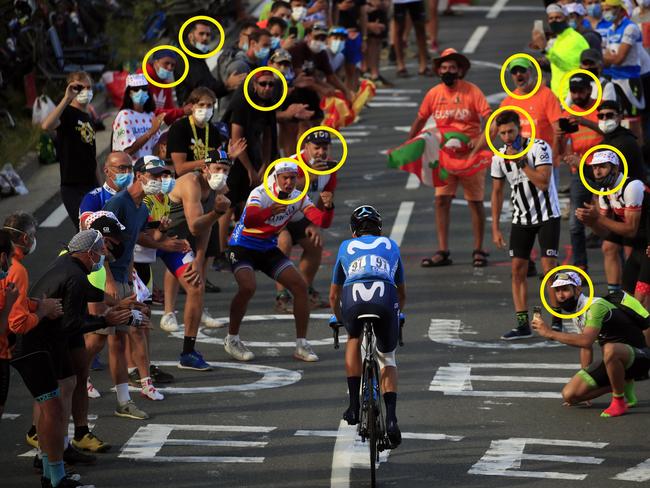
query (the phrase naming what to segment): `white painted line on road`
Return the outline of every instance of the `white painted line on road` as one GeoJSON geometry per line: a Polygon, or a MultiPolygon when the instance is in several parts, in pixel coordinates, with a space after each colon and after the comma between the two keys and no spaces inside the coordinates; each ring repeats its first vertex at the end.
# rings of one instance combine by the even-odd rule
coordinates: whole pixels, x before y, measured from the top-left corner
{"type": "Polygon", "coordinates": [[[468,54],[472,54],[475,52],[483,37],[488,31],[488,26],[477,26],[476,28],[468,40],[462,51],[464,53],[468,54]]]}
{"type": "Polygon", "coordinates": [[[352,458],[351,453],[353,449],[356,432],[356,427],[348,425],[345,420],[341,420],[339,426],[333,453],[330,484],[331,488],[349,488],[350,484],[350,473],[352,465],[352,458]]]}
{"type": "Polygon", "coordinates": [[[364,137],[370,135],[370,131],[352,130],[343,130],[341,131],[344,136],[346,136],[346,140],[347,140],[347,136],[351,136],[364,137]]]}
{"type": "Polygon", "coordinates": [[[411,96],[390,96],[386,95],[388,96],[376,96],[372,98],[373,103],[374,102],[381,101],[407,101],[411,100],[411,96]]]}
{"type": "Polygon", "coordinates": [[[391,231],[390,238],[396,242],[398,246],[400,246],[405,234],[415,202],[411,201],[403,201],[401,203],[391,231]]]}
{"type": "Polygon", "coordinates": [[[413,102],[377,102],[371,101],[368,105],[373,108],[388,107],[401,107],[399,108],[408,107],[417,107],[419,103],[413,102]]]}
{"type": "Polygon", "coordinates": [[[65,206],[62,204],[54,210],[40,225],[40,227],[47,228],[55,228],[62,224],[68,216],[65,206]]]}
{"type": "Polygon", "coordinates": [[[411,173],[409,173],[408,179],[406,184],[405,189],[409,190],[416,189],[420,187],[421,183],[419,179],[415,174],[411,173]]]}
{"type": "Polygon", "coordinates": [[[383,155],[387,155],[388,151],[388,149],[382,149],[384,150],[380,150],[379,153],[379,154],[383,155]]]}
{"type": "MultiPolygon", "coordinates": [[[[508,8],[508,12],[544,12],[544,8],[542,7],[518,5],[509,5],[508,8]]],[[[487,12],[493,7],[489,6],[468,5],[459,5],[454,5],[453,10],[464,11],[487,12]]]]}
{"type": "Polygon", "coordinates": [[[269,442],[240,441],[207,440],[187,439],[168,439],[165,443],[166,445],[177,446],[195,446],[218,447],[265,447],[269,442]]]}
{"type": "Polygon", "coordinates": [[[486,18],[491,19],[498,17],[498,16],[504,8],[508,2],[508,0],[496,0],[496,1],[492,6],[486,15],[486,18]]]}
{"type": "Polygon", "coordinates": [[[403,132],[407,133],[410,132],[411,127],[409,126],[395,126],[394,129],[396,131],[403,132]]]}
{"type": "Polygon", "coordinates": [[[636,466],[616,475],[613,479],[628,481],[643,482],[650,481],[650,459],[648,459],[636,466]]]}
{"type": "Polygon", "coordinates": [[[500,70],[501,68],[501,64],[485,61],[472,59],[471,62],[473,66],[478,66],[500,70]]]}
{"type": "Polygon", "coordinates": [[[1,420],[14,420],[22,415],[20,414],[15,414],[7,413],[3,413],[1,418],[3,419],[1,420]]]}
{"type": "Polygon", "coordinates": [[[566,384],[571,378],[569,377],[551,377],[529,376],[506,376],[484,375],[471,375],[469,380],[492,382],[526,382],[547,383],[566,384]]]}
{"type": "MultiPolygon", "coordinates": [[[[356,138],[347,138],[346,136],[346,143],[349,144],[353,144],[358,143],[362,141],[362,139],[356,138]]],[[[335,138],[332,140],[332,144],[335,145],[342,145],[342,144],[340,140],[341,139],[335,138]]]]}
{"type": "Polygon", "coordinates": [[[489,105],[496,105],[503,101],[506,97],[507,96],[505,92],[500,92],[498,93],[491,94],[487,96],[486,95],[486,99],[489,105]]]}
{"type": "Polygon", "coordinates": [[[420,89],[401,89],[385,88],[383,89],[381,88],[376,90],[376,94],[391,94],[395,93],[397,94],[406,93],[410,93],[415,94],[420,93],[423,91],[420,89]]]}
{"type": "MultiPolygon", "coordinates": [[[[462,436],[457,436],[435,433],[420,433],[402,432],[402,439],[421,440],[428,440],[432,441],[445,440],[455,442],[461,441],[464,437],[462,436]]],[[[340,431],[328,430],[299,430],[295,432],[294,436],[309,437],[337,437],[340,435],[340,431]]]]}
{"type": "Polygon", "coordinates": [[[551,439],[521,438],[511,438],[492,441],[490,447],[479,461],[470,468],[468,474],[495,476],[575,480],[584,480],[588,474],[580,474],[545,471],[526,471],[520,470],[523,460],[537,460],[549,462],[555,462],[589,464],[601,464],[605,459],[588,456],[566,456],[523,454],[527,445],[559,446],[600,449],[606,447],[608,443],[585,442],[579,441],[551,439]]]}

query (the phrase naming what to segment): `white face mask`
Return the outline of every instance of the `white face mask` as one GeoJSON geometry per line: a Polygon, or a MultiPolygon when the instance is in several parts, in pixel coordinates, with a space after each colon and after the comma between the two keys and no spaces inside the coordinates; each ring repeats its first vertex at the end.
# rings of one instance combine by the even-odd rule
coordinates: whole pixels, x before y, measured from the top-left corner
{"type": "Polygon", "coordinates": [[[79,103],[83,105],[85,105],[91,102],[93,98],[93,91],[90,89],[85,89],[81,91],[80,91],[78,95],[74,99],[79,103]]]}
{"type": "Polygon", "coordinates": [[[604,134],[608,134],[612,132],[617,128],[619,124],[616,120],[609,119],[607,120],[599,120],[598,124],[599,128],[604,134]]]}
{"type": "Polygon", "coordinates": [[[309,43],[309,47],[313,53],[318,53],[322,52],[325,47],[325,43],[321,41],[313,40],[312,39],[309,43]]]}
{"type": "Polygon", "coordinates": [[[32,254],[35,252],[37,243],[36,238],[37,237],[34,237],[33,242],[27,254],[32,254]]]}
{"type": "Polygon", "coordinates": [[[296,7],[292,8],[292,12],[291,16],[294,21],[297,22],[301,22],[306,16],[307,12],[307,8],[302,6],[300,7],[296,7]]]}
{"type": "Polygon", "coordinates": [[[213,114],[213,108],[198,108],[193,111],[193,115],[196,122],[202,124],[210,120],[213,114]]]}
{"type": "Polygon", "coordinates": [[[341,53],[345,46],[344,41],[340,39],[335,39],[331,41],[330,45],[330,49],[332,53],[336,54],[341,53]]]}
{"type": "Polygon", "coordinates": [[[146,195],[156,195],[162,193],[162,181],[158,180],[148,180],[143,186],[143,190],[146,195]]]}
{"type": "Polygon", "coordinates": [[[208,183],[211,189],[217,191],[217,192],[223,190],[226,185],[228,175],[224,173],[212,173],[209,178],[208,183]]]}

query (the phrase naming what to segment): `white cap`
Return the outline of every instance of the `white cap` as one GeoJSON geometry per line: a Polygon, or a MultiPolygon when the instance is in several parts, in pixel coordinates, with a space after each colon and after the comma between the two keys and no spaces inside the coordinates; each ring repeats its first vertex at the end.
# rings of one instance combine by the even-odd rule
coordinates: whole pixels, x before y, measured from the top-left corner
{"type": "Polygon", "coordinates": [[[581,279],[577,272],[569,271],[567,272],[560,272],[556,274],[553,282],[551,286],[553,288],[569,285],[578,287],[582,285],[581,279]]]}
{"type": "Polygon", "coordinates": [[[580,3],[574,2],[576,3],[572,3],[565,5],[566,10],[568,14],[574,13],[580,16],[584,16],[586,15],[586,11],[584,6],[580,3]]]}
{"type": "Polygon", "coordinates": [[[147,80],[143,74],[139,73],[140,74],[129,74],[127,77],[126,82],[126,86],[130,87],[134,87],[147,86],[148,84],[147,80]]]}
{"type": "Polygon", "coordinates": [[[554,3],[547,5],[546,11],[547,15],[549,15],[555,13],[560,13],[565,16],[569,15],[568,14],[568,12],[565,7],[555,3],[554,3]]]}
{"type": "Polygon", "coordinates": [[[594,154],[592,159],[589,163],[589,165],[610,164],[620,167],[620,160],[616,153],[610,150],[602,150],[604,151],[599,151],[594,154]]]}
{"type": "Polygon", "coordinates": [[[289,173],[298,173],[298,168],[297,164],[287,161],[282,161],[277,163],[275,167],[274,174],[289,173]]]}

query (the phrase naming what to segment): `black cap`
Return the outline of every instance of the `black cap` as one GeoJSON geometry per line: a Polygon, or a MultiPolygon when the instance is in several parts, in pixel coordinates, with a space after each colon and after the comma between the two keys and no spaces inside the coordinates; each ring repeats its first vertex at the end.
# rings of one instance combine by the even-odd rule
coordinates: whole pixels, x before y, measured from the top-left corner
{"type": "Polygon", "coordinates": [[[135,163],[133,169],[135,173],[140,173],[147,172],[153,174],[161,174],[165,172],[170,172],[170,169],[166,167],[166,163],[157,157],[149,155],[148,156],[140,157],[135,163]]]}
{"type": "Polygon", "coordinates": [[[318,130],[309,134],[306,138],[306,142],[310,142],[316,144],[331,144],[331,136],[329,132],[325,130],[318,130]]]}
{"type": "Polygon", "coordinates": [[[600,105],[597,110],[610,109],[614,110],[618,113],[622,112],[620,104],[615,100],[604,100],[600,105]]]}
{"type": "Polygon", "coordinates": [[[229,166],[233,166],[233,161],[229,158],[227,152],[220,149],[216,149],[214,150],[210,150],[205,160],[205,164],[221,164],[229,166]]]}
{"type": "Polygon", "coordinates": [[[589,48],[590,49],[583,50],[580,57],[580,62],[584,62],[587,61],[593,63],[599,63],[603,61],[602,54],[600,50],[589,48]]]}
{"type": "Polygon", "coordinates": [[[569,86],[570,90],[575,90],[586,89],[591,88],[591,83],[592,79],[589,76],[582,73],[578,73],[570,77],[569,86]]]}
{"type": "Polygon", "coordinates": [[[107,216],[101,216],[96,219],[90,224],[90,228],[99,231],[104,236],[111,237],[116,239],[121,242],[128,239],[129,235],[123,228],[118,221],[107,216]]]}

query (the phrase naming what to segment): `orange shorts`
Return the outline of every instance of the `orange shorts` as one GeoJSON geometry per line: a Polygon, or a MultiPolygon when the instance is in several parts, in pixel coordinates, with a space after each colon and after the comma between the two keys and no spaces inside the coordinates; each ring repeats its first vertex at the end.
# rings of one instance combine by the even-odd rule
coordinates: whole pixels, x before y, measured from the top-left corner
{"type": "Polygon", "coordinates": [[[460,177],[452,175],[449,175],[447,181],[447,185],[440,187],[436,187],[435,192],[435,196],[451,196],[455,198],[459,182],[462,185],[464,193],[465,200],[470,201],[483,201],[485,193],[485,181],[487,169],[486,168],[479,171],[473,175],[468,177],[460,177]]]}

